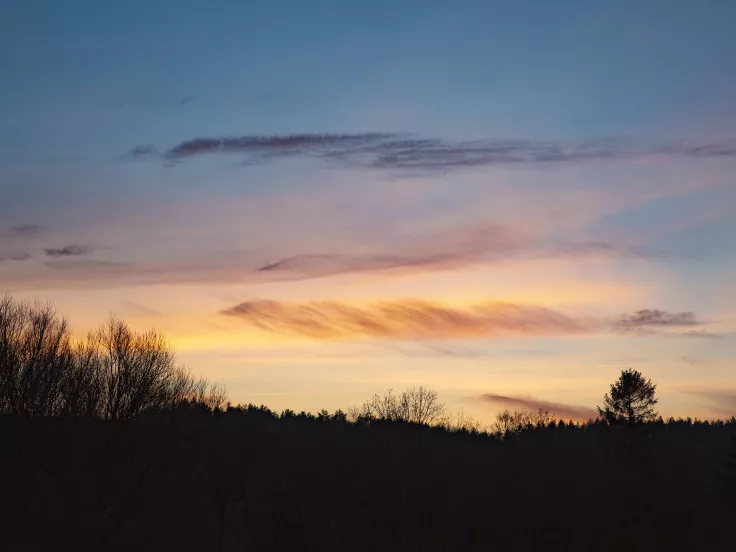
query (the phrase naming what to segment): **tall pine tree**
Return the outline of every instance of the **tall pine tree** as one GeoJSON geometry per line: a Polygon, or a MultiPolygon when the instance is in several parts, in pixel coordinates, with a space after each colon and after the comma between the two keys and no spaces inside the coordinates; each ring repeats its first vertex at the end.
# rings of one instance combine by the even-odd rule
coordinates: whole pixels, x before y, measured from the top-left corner
{"type": "Polygon", "coordinates": [[[610,423],[624,422],[630,424],[642,423],[656,420],[657,413],[653,408],[659,400],[655,398],[656,385],[649,379],[644,378],[640,372],[632,369],[623,370],[617,381],[611,385],[610,392],[604,396],[603,407],[598,407],[598,412],[600,417],[610,423]]]}

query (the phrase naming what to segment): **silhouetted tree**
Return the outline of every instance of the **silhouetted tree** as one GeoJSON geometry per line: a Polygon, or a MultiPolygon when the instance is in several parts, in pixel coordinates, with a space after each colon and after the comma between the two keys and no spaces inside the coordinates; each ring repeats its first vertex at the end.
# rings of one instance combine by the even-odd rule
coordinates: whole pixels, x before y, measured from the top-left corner
{"type": "Polygon", "coordinates": [[[599,416],[609,423],[615,423],[621,421],[631,424],[653,421],[657,418],[657,413],[653,408],[659,400],[655,398],[656,385],[648,379],[644,378],[640,372],[632,369],[623,370],[617,381],[611,385],[610,393],[604,396],[603,408],[598,407],[599,416]]]}
{"type": "Polygon", "coordinates": [[[6,296],[0,302],[0,413],[30,416],[49,416],[57,414],[63,406],[63,394],[65,383],[74,362],[67,321],[57,316],[52,306],[17,302],[6,296]]]}
{"type": "Polygon", "coordinates": [[[333,421],[346,422],[347,420],[347,414],[340,409],[338,409],[333,413],[332,418],[333,421]]]}
{"type": "MultiPolygon", "coordinates": [[[[70,341],[64,325],[44,307],[23,307],[5,300],[0,309],[0,403],[4,408],[0,425],[0,550],[348,550],[355,552],[378,550],[732,550],[736,511],[736,440],[736,417],[725,423],[681,419],[644,425],[634,431],[610,431],[604,419],[582,423],[558,421],[545,410],[502,412],[493,428],[503,437],[523,432],[520,438],[504,441],[476,436],[481,424],[463,415],[449,419],[435,392],[421,387],[375,397],[350,414],[285,410],[281,415],[262,405],[225,403],[224,393],[175,364],[172,351],[159,334],[137,332],[115,320],[80,342],[70,341]],[[432,425],[350,422],[381,418],[432,425]],[[119,402],[115,415],[110,414],[114,400],[119,402]]],[[[611,412],[619,394],[617,382],[609,398],[611,412]]]]}
{"type": "Polygon", "coordinates": [[[106,419],[131,419],[148,410],[168,410],[184,404],[195,404],[212,411],[223,408],[227,397],[224,388],[210,383],[204,378],[196,379],[183,368],[175,364],[174,352],[162,335],[154,331],[137,332],[115,317],[80,341],[73,342],[65,319],[59,317],[50,305],[19,303],[7,296],[0,301],[0,413],[30,416],[91,416],[106,419]]]}
{"type": "Polygon", "coordinates": [[[441,426],[445,429],[449,431],[472,433],[486,433],[486,426],[478,420],[462,412],[460,412],[451,417],[447,416],[447,421],[441,426]]]}
{"type": "Polygon", "coordinates": [[[204,379],[195,379],[183,368],[176,364],[173,350],[162,335],[155,331],[137,332],[124,322],[113,317],[108,322],[89,334],[86,342],[80,346],[84,366],[81,371],[92,371],[94,375],[98,415],[104,419],[131,419],[148,410],[170,409],[186,403],[200,404],[210,409],[221,408],[226,400],[223,388],[211,385],[204,379]]]}
{"type": "Polygon", "coordinates": [[[731,505],[736,505],[736,433],[731,433],[729,436],[729,443],[725,453],[724,465],[722,473],[724,480],[724,489],[726,497],[731,505]]]}
{"type": "MultiPolygon", "coordinates": [[[[555,419],[553,415],[546,410],[540,408],[537,410],[521,410],[513,411],[505,410],[496,415],[496,419],[491,427],[493,433],[500,437],[506,437],[511,435],[520,433],[526,430],[545,427],[554,423],[555,419]]],[[[561,419],[560,423],[565,423],[561,419]]]]}
{"type": "Polygon", "coordinates": [[[442,423],[446,420],[447,414],[444,403],[439,402],[437,391],[421,386],[415,386],[403,392],[399,398],[401,416],[406,422],[429,425],[442,423]]]}
{"type": "Polygon", "coordinates": [[[397,421],[427,425],[440,425],[447,422],[448,418],[444,403],[439,402],[437,391],[421,386],[415,386],[403,392],[398,396],[394,395],[392,389],[388,389],[385,394],[381,395],[376,394],[369,400],[359,407],[352,407],[349,412],[351,419],[355,421],[366,420],[374,420],[397,421]]]}

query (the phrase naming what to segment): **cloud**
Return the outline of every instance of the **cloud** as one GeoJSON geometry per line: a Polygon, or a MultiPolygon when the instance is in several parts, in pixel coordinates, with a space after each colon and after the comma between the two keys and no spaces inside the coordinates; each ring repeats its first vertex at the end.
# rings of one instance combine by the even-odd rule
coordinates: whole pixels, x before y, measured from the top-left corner
{"type": "Polygon", "coordinates": [[[710,339],[723,339],[722,335],[710,332],[702,328],[694,328],[678,332],[664,331],[673,328],[683,328],[704,325],[703,321],[698,320],[693,312],[670,312],[657,309],[642,309],[630,314],[626,313],[622,315],[612,323],[613,330],[618,332],[636,335],[642,337],[676,337],[710,339]]]}
{"type": "Polygon", "coordinates": [[[143,146],[138,146],[129,151],[126,157],[133,158],[151,157],[160,156],[160,152],[152,145],[141,145],[143,146]]]}
{"type": "Polygon", "coordinates": [[[57,271],[68,271],[72,272],[74,278],[81,277],[88,277],[92,275],[107,276],[112,276],[114,272],[130,268],[130,265],[126,263],[101,260],[63,260],[43,263],[45,267],[57,271]]]}
{"type": "Polygon", "coordinates": [[[507,396],[489,393],[481,395],[481,400],[508,408],[519,410],[546,410],[560,418],[587,421],[585,420],[597,418],[597,411],[593,408],[539,400],[531,397],[507,396]]]}
{"type": "Polygon", "coordinates": [[[182,142],[164,153],[165,157],[172,160],[181,159],[199,155],[217,153],[241,153],[274,156],[290,154],[308,155],[313,154],[329,154],[336,151],[356,151],[373,144],[377,144],[396,136],[390,133],[370,133],[356,134],[304,134],[210,138],[198,138],[182,142]]]}
{"type": "Polygon", "coordinates": [[[45,251],[48,256],[55,257],[80,256],[88,254],[92,252],[92,247],[75,244],[73,244],[59,248],[46,248],[45,251]]]}
{"type": "Polygon", "coordinates": [[[36,224],[20,224],[22,225],[17,225],[10,228],[10,234],[16,236],[25,237],[29,238],[34,237],[41,235],[44,231],[44,227],[40,225],[36,224]]]}
{"type": "Polygon", "coordinates": [[[724,335],[711,332],[701,329],[697,330],[688,330],[677,335],[680,337],[694,338],[709,339],[723,339],[726,337],[724,335]]]}
{"type": "Polygon", "coordinates": [[[703,359],[698,357],[688,356],[683,356],[682,355],[681,360],[691,366],[699,366],[705,364],[706,364],[706,360],[703,359]]]}
{"type": "Polygon", "coordinates": [[[540,251],[538,256],[545,256],[563,258],[589,258],[593,257],[610,258],[641,259],[639,260],[693,257],[689,254],[641,246],[630,246],[598,241],[589,241],[587,242],[566,242],[553,244],[540,251]]]}
{"type": "Polygon", "coordinates": [[[677,256],[671,252],[603,242],[549,242],[532,238],[505,226],[489,224],[436,233],[407,240],[403,245],[394,244],[390,252],[382,252],[359,254],[336,254],[314,253],[290,256],[258,267],[256,271],[267,277],[280,278],[314,278],[346,273],[366,273],[380,271],[433,271],[459,268],[470,265],[515,260],[601,258],[614,258],[643,260],[662,259],[677,256]]]}
{"type": "Polygon", "coordinates": [[[729,418],[736,415],[736,390],[722,390],[705,390],[689,391],[688,393],[699,397],[706,400],[713,411],[717,412],[719,416],[723,416],[729,418]]]}
{"type": "MultiPolygon", "coordinates": [[[[254,328],[276,334],[329,341],[389,340],[404,341],[429,341],[433,340],[501,338],[519,336],[569,336],[611,332],[620,333],[618,325],[603,317],[573,315],[546,307],[499,302],[485,302],[470,304],[465,307],[454,307],[428,301],[406,299],[355,304],[335,301],[286,302],[271,300],[255,300],[243,302],[222,310],[220,314],[235,318],[254,328]]],[[[693,330],[685,333],[637,332],[636,336],[695,337],[712,338],[716,336],[704,330],[693,330]]],[[[633,315],[623,315],[627,318],[635,317],[644,311],[638,311],[633,315]]]]}
{"type": "MultiPolygon", "coordinates": [[[[50,266],[69,270],[41,271],[25,275],[13,284],[19,287],[36,287],[50,284],[63,286],[132,285],[147,283],[221,282],[262,283],[313,279],[348,274],[389,276],[435,272],[477,266],[551,259],[613,259],[658,260],[673,257],[674,253],[599,241],[571,242],[555,241],[547,237],[537,238],[510,226],[485,223],[396,236],[391,239],[380,236],[375,242],[367,241],[339,247],[352,252],[344,253],[338,249],[330,252],[307,252],[272,258],[269,262],[263,262],[270,257],[262,252],[250,251],[246,252],[225,247],[208,250],[199,247],[195,253],[182,258],[167,252],[153,258],[138,258],[138,252],[132,250],[125,263],[111,262],[79,263],[58,266],[63,259],[79,258],[92,252],[92,247],[74,244],[63,247],[46,249],[46,255],[53,259],[50,266]]],[[[275,247],[284,253],[290,253],[283,244],[275,247]]]]}
{"type": "Polygon", "coordinates": [[[637,311],[632,314],[623,314],[619,320],[614,325],[622,331],[632,331],[641,328],[645,328],[655,326],[693,326],[699,324],[693,312],[679,312],[675,313],[664,311],[657,309],[643,309],[637,311]]]}
{"type": "Polygon", "coordinates": [[[392,255],[367,255],[363,256],[355,255],[306,254],[289,257],[257,268],[257,272],[296,272],[315,276],[351,272],[364,272],[376,270],[384,270],[416,266],[424,266],[433,264],[442,259],[434,256],[424,257],[412,257],[392,255]]]}
{"type": "Polygon", "coordinates": [[[432,171],[466,167],[573,164],[592,162],[631,160],[655,156],[689,158],[736,157],[736,140],[697,144],[678,142],[652,144],[620,139],[592,139],[580,141],[488,140],[454,141],[435,138],[415,137],[408,133],[391,133],[370,132],[355,134],[305,134],[228,137],[202,137],[184,141],[159,154],[153,146],[138,146],[128,154],[137,157],[154,154],[173,161],[209,154],[220,153],[243,154],[249,156],[251,161],[263,161],[288,155],[309,156],[366,168],[432,171]]]}
{"type": "Polygon", "coordinates": [[[442,232],[434,232],[427,235],[403,237],[398,244],[394,243],[389,248],[361,254],[309,254],[292,256],[260,267],[256,270],[266,275],[309,278],[346,273],[362,273],[393,270],[424,271],[450,269],[474,263],[511,258],[530,245],[527,237],[512,229],[498,225],[487,224],[442,232]]]}
{"type": "Polygon", "coordinates": [[[255,271],[277,276],[283,276],[297,278],[314,278],[340,274],[361,273],[396,270],[407,271],[420,271],[449,269],[467,265],[473,259],[459,255],[437,253],[423,256],[381,255],[338,255],[310,254],[288,257],[279,261],[259,267],[255,271]]]}
{"type": "Polygon", "coordinates": [[[159,311],[151,308],[145,305],[136,302],[130,301],[123,301],[122,304],[126,312],[135,317],[142,317],[146,318],[155,317],[161,317],[164,315],[159,311]]]}
{"type": "Polygon", "coordinates": [[[412,300],[387,301],[358,305],[329,301],[294,303],[262,300],[244,302],[224,310],[222,314],[235,318],[253,327],[273,333],[305,337],[320,340],[362,340],[367,339],[410,340],[474,339],[526,335],[570,335],[594,331],[602,326],[597,320],[569,316],[554,310],[537,306],[495,302],[472,305],[466,308],[456,308],[426,301],[412,300]]]}
{"type": "Polygon", "coordinates": [[[14,252],[0,252],[0,262],[5,261],[21,261],[29,259],[31,256],[28,252],[20,251],[16,251],[14,252]]]}

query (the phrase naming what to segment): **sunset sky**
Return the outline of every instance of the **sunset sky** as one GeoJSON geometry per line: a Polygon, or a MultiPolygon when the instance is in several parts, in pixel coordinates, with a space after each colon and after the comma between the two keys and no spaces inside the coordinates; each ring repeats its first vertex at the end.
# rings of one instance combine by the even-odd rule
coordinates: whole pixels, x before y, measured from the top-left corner
{"type": "Polygon", "coordinates": [[[190,1],[8,0],[0,9],[0,295],[52,301],[80,335],[115,313],[137,328],[163,330],[188,369],[225,384],[232,400],[298,410],[343,409],[389,387],[399,390],[418,383],[437,389],[449,408],[489,421],[502,408],[542,405],[564,416],[588,417],[623,368],[636,368],[656,382],[663,416],[729,417],[736,412],[736,7],[732,0],[516,1],[424,0],[356,2],[342,0],[190,1]]]}

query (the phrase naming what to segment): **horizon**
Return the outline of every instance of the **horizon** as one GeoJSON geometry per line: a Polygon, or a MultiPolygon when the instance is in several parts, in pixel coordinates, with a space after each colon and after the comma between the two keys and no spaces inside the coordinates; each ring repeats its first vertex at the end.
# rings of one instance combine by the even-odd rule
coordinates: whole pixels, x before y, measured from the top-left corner
{"type": "Polygon", "coordinates": [[[170,339],[183,366],[227,387],[231,401],[310,411],[344,409],[386,390],[422,385],[435,389],[449,409],[488,422],[509,404],[555,405],[558,410],[595,409],[622,369],[634,368],[656,383],[662,417],[729,418],[736,413],[736,368],[733,357],[736,328],[736,66],[736,5],[726,0],[708,2],[708,8],[673,1],[532,3],[532,10],[501,3],[381,2],[358,6],[336,1],[220,2],[217,10],[202,2],[132,1],[105,6],[85,0],[45,2],[13,2],[0,9],[0,68],[5,76],[0,102],[0,295],[52,302],[79,336],[114,313],[138,329],[157,328],[170,339]]]}

